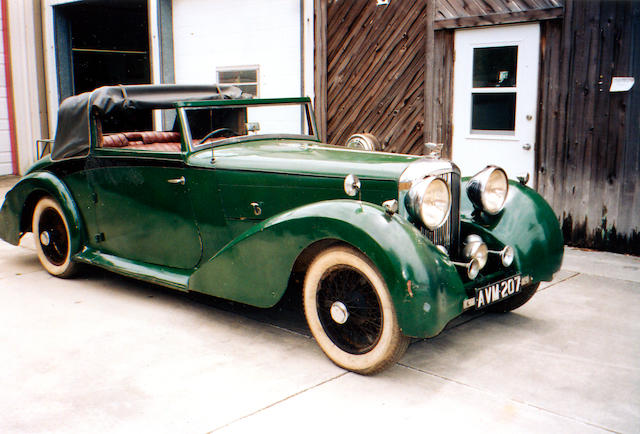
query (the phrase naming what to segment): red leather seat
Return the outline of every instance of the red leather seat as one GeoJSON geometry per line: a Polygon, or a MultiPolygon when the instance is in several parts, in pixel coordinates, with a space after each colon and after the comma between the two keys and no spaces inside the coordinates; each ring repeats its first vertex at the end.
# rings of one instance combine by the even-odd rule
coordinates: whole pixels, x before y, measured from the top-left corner
{"type": "Polygon", "coordinates": [[[144,131],[146,132],[130,132],[110,134],[103,136],[102,147],[107,148],[133,149],[138,150],[165,152],[180,152],[181,148],[180,139],[180,133],[176,132],[144,131]]]}
{"type": "Polygon", "coordinates": [[[137,141],[143,141],[143,133],[141,132],[124,132],[126,133],[122,133],[130,142],[137,141]]]}
{"type": "Polygon", "coordinates": [[[148,151],[169,152],[180,152],[181,148],[181,144],[179,142],[159,143],[153,143],[147,144],[140,142],[134,142],[137,144],[133,144],[127,147],[127,149],[132,149],[148,151]]]}
{"type": "Polygon", "coordinates": [[[102,147],[107,148],[120,148],[128,146],[129,142],[125,134],[121,133],[112,134],[103,136],[102,147]]]}
{"type": "Polygon", "coordinates": [[[146,144],[161,143],[165,143],[180,142],[180,133],[176,132],[147,131],[141,133],[141,140],[146,144]]]}

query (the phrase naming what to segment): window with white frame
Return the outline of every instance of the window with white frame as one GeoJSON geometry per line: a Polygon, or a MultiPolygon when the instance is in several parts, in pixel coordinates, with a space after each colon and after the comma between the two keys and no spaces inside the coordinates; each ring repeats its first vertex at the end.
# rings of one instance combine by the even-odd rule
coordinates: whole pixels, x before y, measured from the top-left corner
{"type": "Polygon", "coordinates": [[[219,84],[230,84],[238,87],[244,92],[252,95],[255,97],[259,97],[259,66],[242,66],[238,67],[227,67],[217,68],[217,80],[219,84]]]}

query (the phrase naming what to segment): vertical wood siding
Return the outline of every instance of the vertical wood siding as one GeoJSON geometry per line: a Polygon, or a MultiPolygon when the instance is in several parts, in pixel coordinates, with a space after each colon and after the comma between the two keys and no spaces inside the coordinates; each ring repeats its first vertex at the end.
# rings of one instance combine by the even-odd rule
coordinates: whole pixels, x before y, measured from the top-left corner
{"type": "Polygon", "coordinates": [[[443,157],[447,158],[451,158],[451,153],[453,126],[452,122],[453,116],[453,86],[454,44],[454,32],[449,30],[435,31],[434,64],[433,63],[434,74],[434,81],[430,85],[434,87],[434,102],[431,113],[426,113],[426,119],[434,119],[429,122],[425,122],[426,125],[433,125],[432,136],[434,142],[444,144],[443,153],[443,157]]]}
{"type": "Polygon", "coordinates": [[[392,1],[388,6],[377,6],[374,0],[354,0],[346,1],[328,0],[327,12],[327,136],[330,143],[343,144],[351,134],[363,132],[374,133],[385,146],[385,152],[422,153],[423,144],[425,43],[424,37],[426,2],[392,1]]]}
{"type": "Polygon", "coordinates": [[[564,20],[541,23],[542,45],[541,50],[540,99],[538,167],[538,191],[549,201],[561,221],[566,242],[572,245],[640,254],[640,145],[638,136],[640,83],[636,83],[630,92],[609,93],[612,76],[632,76],[640,70],[637,52],[640,46],[638,35],[640,4],[632,2],[587,2],[567,1],[564,20]]]}
{"type": "Polygon", "coordinates": [[[326,118],[327,112],[327,50],[327,0],[314,0],[314,73],[315,77],[314,86],[314,108],[319,136],[322,142],[327,142],[327,122],[326,118]]]}

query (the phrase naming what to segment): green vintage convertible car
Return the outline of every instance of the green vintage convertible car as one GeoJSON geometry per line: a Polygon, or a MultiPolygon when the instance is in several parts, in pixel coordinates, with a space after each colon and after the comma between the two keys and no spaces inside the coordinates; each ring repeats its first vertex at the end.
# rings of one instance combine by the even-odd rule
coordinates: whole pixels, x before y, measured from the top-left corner
{"type": "Polygon", "coordinates": [[[561,266],[564,241],[554,212],[536,192],[508,178],[502,169],[491,165],[470,179],[461,179],[457,165],[434,156],[401,155],[358,149],[373,142],[362,134],[352,141],[354,148],[320,143],[309,98],[249,99],[236,88],[219,86],[109,86],[66,99],[60,106],[55,140],[50,154],[40,159],[7,195],[0,212],[0,237],[16,246],[24,234],[33,231],[40,262],[51,275],[69,278],[81,262],[179,290],[195,291],[260,307],[273,307],[287,291],[300,291],[309,328],[323,351],[337,365],[362,374],[376,373],[400,358],[411,339],[436,336],[451,320],[467,310],[482,309],[505,312],[523,305],[561,266]]]}

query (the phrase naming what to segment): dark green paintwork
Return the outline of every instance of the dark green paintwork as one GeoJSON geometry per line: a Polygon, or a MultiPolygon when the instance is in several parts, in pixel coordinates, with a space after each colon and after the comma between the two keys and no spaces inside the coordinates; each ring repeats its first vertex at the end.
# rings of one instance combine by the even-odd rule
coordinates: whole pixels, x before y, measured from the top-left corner
{"type": "Polygon", "coordinates": [[[208,168],[212,167],[223,170],[250,170],[256,172],[267,172],[289,174],[305,174],[315,176],[324,176],[343,177],[350,172],[356,174],[362,179],[397,180],[402,172],[410,162],[420,159],[416,156],[376,152],[365,152],[337,146],[319,144],[311,141],[293,140],[256,139],[244,142],[240,145],[226,145],[194,153],[188,160],[189,165],[208,168]],[[215,158],[213,166],[211,162],[212,154],[215,158]]]}
{"type": "Polygon", "coordinates": [[[188,281],[192,273],[192,270],[175,269],[127,259],[115,256],[89,248],[86,248],[75,256],[75,260],[97,266],[130,277],[146,281],[166,287],[183,291],[187,291],[188,281]]]}
{"type": "MultiPolygon", "coordinates": [[[[534,281],[549,280],[562,263],[562,237],[555,214],[535,191],[512,182],[505,210],[496,216],[475,213],[463,190],[461,200],[461,235],[480,233],[492,249],[500,250],[507,243],[516,249],[515,265],[469,283],[454,264],[401,215],[388,215],[380,205],[385,200],[398,198],[398,180],[406,166],[420,157],[350,150],[301,139],[258,138],[188,153],[171,154],[136,151],[92,149],[90,157],[77,160],[82,166],[71,171],[74,161],[52,162],[47,158],[36,163],[27,176],[8,193],[0,214],[0,237],[16,245],[22,233],[29,230],[30,219],[23,206],[35,195],[49,194],[60,202],[72,227],[72,247],[77,260],[176,289],[197,291],[265,308],[278,302],[286,289],[296,259],[306,249],[323,240],[337,240],[359,249],[375,264],[389,287],[403,333],[417,337],[433,336],[462,311],[463,300],[475,293],[473,288],[517,272],[533,277],[534,281]],[[361,202],[344,194],[343,179],[349,172],[358,175],[362,182],[361,202]],[[184,176],[185,185],[166,182],[184,176]],[[258,204],[261,212],[257,215],[253,203],[258,204]]],[[[209,105],[239,105],[239,101],[217,101],[213,103],[180,103],[182,107],[209,105]]]]}
{"type": "Polygon", "coordinates": [[[174,268],[191,269],[198,265],[201,257],[202,248],[198,229],[196,225],[188,191],[183,185],[169,183],[168,180],[177,179],[188,176],[187,169],[170,167],[150,167],[141,165],[136,166],[96,168],[89,171],[90,182],[97,196],[95,232],[104,234],[105,238],[100,244],[100,250],[120,257],[174,268]]]}
{"type": "Polygon", "coordinates": [[[37,198],[47,195],[52,197],[60,203],[68,223],[71,237],[71,253],[79,252],[86,238],[85,225],[70,191],[64,183],[54,175],[48,172],[37,172],[31,171],[6,194],[5,200],[0,211],[0,237],[13,245],[18,245],[23,234],[31,231],[31,216],[24,214],[25,205],[30,203],[35,206],[37,198]]]}
{"type": "MultiPolygon", "coordinates": [[[[222,194],[223,207],[227,218],[236,219],[248,219],[261,220],[272,216],[283,211],[307,204],[331,199],[350,198],[343,190],[344,177],[314,177],[303,175],[291,174],[263,173],[259,175],[255,172],[243,171],[219,170],[217,174],[222,194]],[[260,216],[256,216],[250,203],[259,203],[261,210],[260,216]]],[[[379,205],[386,200],[395,198],[397,187],[396,182],[371,179],[365,179],[361,180],[363,188],[361,200],[379,205]]]]}
{"type": "Polygon", "coordinates": [[[410,224],[398,215],[388,216],[380,206],[349,200],[333,200],[316,203],[285,212],[255,225],[232,242],[194,273],[189,282],[189,289],[262,307],[272,306],[283,296],[294,261],[302,250],[316,241],[327,239],[339,240],[356,247],[374,262],[386,281],[395,303],[400,325],[406,335],[420,337],[433,336],[462,311],[462,302],[466,295],[461,281],[452,263],[410,224]]]}
{"type": "MultiPolygon", "coordinates": [[[[552,275],[561,267],[564,247],[562,233],[554,212],[545,200],[535,191],[514,181],[509,181],[509,194],[503,212],[494,217],[485,213],[474,215],[473,207],[465,193],[461,197],[461,218],[463,239],[466,234],[473,233],[480,234],[490,248],[498,249],[507,244],[511,245],[516,250],[516,257],[515,262],[521,273],[531,276],[534,281],[547,281],[552,279],[552,275]],[[494,240],[493,245],[489,240],[494,240]]],[[[465,191],[466,180],[461,191],[465,191]]]]}

